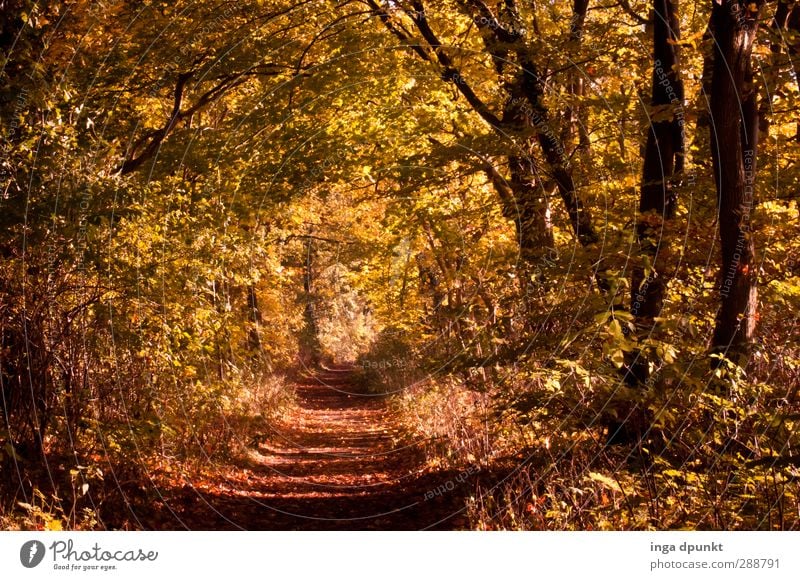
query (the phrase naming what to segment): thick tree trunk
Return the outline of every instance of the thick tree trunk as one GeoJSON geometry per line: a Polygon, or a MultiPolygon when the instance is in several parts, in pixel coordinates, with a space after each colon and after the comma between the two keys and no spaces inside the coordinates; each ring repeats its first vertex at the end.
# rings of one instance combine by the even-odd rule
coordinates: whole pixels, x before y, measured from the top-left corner
{"type": "Polygon", "coordinates": [[[665,0],[653,0],[654,60],[652,79],[651,120],[645,149],[639,209],[640,214],[637,225],[637,236],[642,257],[650,263],[651,269],[646,274],[642,266],[635,267],[632,274],[631,313],[637,318],[640,325],[649,325],[661,312],[666,281],[665,276],[655,269],[656,262],[666,246],[663,236],[663,222],[674,217],[677,200],[672,181],[675,174],[683,170],[684,145],[683,112],[684,93],[683,84],[679,74],[679,49],[675,43],[680,38],[677,14],[677,1],[665,0]]]}
{"type": "Polygon", "coordinates": [[[722,262],[720,286],[721,303],[712,340],[712,351],[737,362],[747,354],[754,335],[757,303],[757,265],[750,221],[753,206],[758,134],[758,117],[755,91],[752,85],[751,53],[758,26],[758,10],[763,2],[728,0],[712,5],[712,18],[715,49],[711,96],[711,135],[712,159],[718,196],[722,262]]]}
{"type": "MultiPolygon", "coordinates": [[[[789,58],[793,73],[795,77],[798,89],[800,89],[800,5],[794,4],[788,17],[786,25],[788,30],[792,32],[791,42],[787,42],[789,58]]],[[[796,141],[800,142],[800,120],[798,120],[796,126],[796,141]]]]}
{"type": "Polygon", "coordinates": [[[517,235],[521,259],[526,263],[533,263],[555,247],[554,239],[550,217],[549,201],[544,190],[536,178],[532,167],[533,159],[514,156],[509,156],[508,161],[511,178],[509,183],[514,194],[513,219],[516,225],[517,235]]]}

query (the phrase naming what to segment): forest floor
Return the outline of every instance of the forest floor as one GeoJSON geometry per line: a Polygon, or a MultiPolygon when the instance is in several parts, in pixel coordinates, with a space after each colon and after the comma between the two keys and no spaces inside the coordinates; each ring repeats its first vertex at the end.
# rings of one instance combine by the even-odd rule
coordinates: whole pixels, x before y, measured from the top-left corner
{"type": "Polygon", "coordinates": [[[329,530],[384,530],[463,529],[468,527],[465,511],[465,497],[476,484],[458,470],[433,471],[427,466],[424,451],[405,432],[383,396],[370,395],[359,387],[352,367],[335,367],[314,373],[296,382],[297,406],[293,413],[269,432],[258,434],[247,455],[201,478],[185,477],[183,485],[161,490],[163,500],[150,506],[156,521],[146,516],[140,523],[146,528],[164,529],[329,530]]]}

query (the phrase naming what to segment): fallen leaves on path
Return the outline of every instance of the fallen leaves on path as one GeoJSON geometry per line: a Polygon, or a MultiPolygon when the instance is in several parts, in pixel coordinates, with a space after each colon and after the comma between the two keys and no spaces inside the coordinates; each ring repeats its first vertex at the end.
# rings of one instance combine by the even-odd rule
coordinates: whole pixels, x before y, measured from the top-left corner
{"type": "Polygon", "coordinates": [[[259,434],[258,443],[246,457],[202,477],[184,477],[182,483],[163,490],[163,521],[147,526],[159,528],[274,530],[368,530],[463,529],[467,524],[463,511],[465,494],[470,488],[470,482],[453,483],[457,471],[427,472],[421,447],[405,436],[383,397],[368,394],[355,390],[352,369],[341,367],[320,372],[296,385],[299,406],[294,414],[267,433],[259,434]],[[435,495],[430,492],[440,487],[447,492],[435,495]]]}

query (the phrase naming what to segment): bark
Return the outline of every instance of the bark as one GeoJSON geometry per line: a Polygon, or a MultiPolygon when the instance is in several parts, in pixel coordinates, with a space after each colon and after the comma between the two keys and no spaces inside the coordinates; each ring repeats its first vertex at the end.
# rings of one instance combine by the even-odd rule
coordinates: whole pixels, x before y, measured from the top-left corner
{"type": "Polygon", "coordinates": [[[515,229],[523,262],[532,263],[536,262],[545,255],[553,255],[555,245],[550,217],[550,205],[546,193],[532,174],[532,159],[523,157],[512,156],[506,157],[511,176],[508,180],[485,158],[481,157],[484,171],[499,197],[502,215],[515,224],[515,229]],[[519,203],[520,199],[530,199],[529,203],[519,203]]]}
{"type": "MultiPolygon", "coordinates": [[[[800,10],[800,5],[795,4],[789,14],[786,25],[787,29],[795,34],[793,36],[794,42],[787,42],[789,58],[798,89],[800,89],[800,39],[800,10]]],[[[797,120],[796,141],[800,142],[800,120],[797,120]]]]}
{"type": "Polygon", "coordinates": [[[256,351],[260,351],[262,346],[260,335],[260,328],[263,323],[263,321],[259,305],[257,291],[255,285],[251,284],[247,286],[247,298],[249,318],[252,325],[249,331],[248,339],[250,348],[256,351]]]}
{"type": "MultiPolygon", "coordinates": [[[[653,0],[654,60],[652,79],[651,120],[645,149],[639,209],[641,214],[637,224],[637,236],[641,254],[648,260],[653,267],[666,245],[663,236],[663,222],[674,217],[677,200],[673,185],[673,178],[683,170],[684,145],[683,114],[684,88],[678,71],[680,66],[679,49],[675,43],[679,38],[679,25],[677,15],[677,1],[665,0],[653,0]]],[[[666,281],[663,275],[657,272],[648,272],[646,279],[643,267],[638,267],[633,270],[631,311],[640,324],[646,324],[659,315],[662,308],[666,281]]]]}
{"type": "Polygon", "coordinates": [[[511,175],[510,184],[515,197],[515,202],[513,210],[513,219],[516,227],[521,256],[524,262],[531,262],[538,259],[545,252],[555,247],[551,221],[549,203],[545,192],[533,175],[532,167],[533,161],[529,158],[510,156],[508,160],[511,175]]]}
{"type": "MultiPolygon", "coordinates": [[[[555,247],[551,221],[549,201],[537,177],[532,150],[535,143],[531,138],[525,142],[525,155],[507,155],[507,164],[510,178],[507,182],[511,195],[504,205],[503,214],[515,223],[518,243],[523,264],[535,264],[544,253],[555,247]]],[[[516,123],[521,131],[527,125],[528,120],[521,95],[512,93],[507,101],[502,120],[507,124],[516,123]]]]}
{"type": "Polygon", "coordinates": [[[583,246],[598,242],[598,237],[593,228],[591,214],[578,197],[571,167],[566,157],[563,144],[554,131],[550,122],[548,109],[542,104],[543,86],[537,67],[528,53],[519,54],[521,67],[520,80],[521,92],[526,99],[525,108],[529,123],[536,128],[538,140],[553,179],[569,216],[570,222],[576,237],[583,246]]]}
{"type": "Polygon", "coordinates": [[[720,304],[712,341],[712,351],[739,363],[747,354],[754,335],[757,303],[757,265],[750,221],[753,206],[758,134],[758,116],[755,92],[752,87],[753,77],[751,55],[758,25],[758,10],[764,2],[734,1],[728,0],[712,6],[712,18],[715,47],[713,74],[711,85],[711,137],[712,155],[719,209],[719,223],[722,259],[720,287],[720,304]]]}

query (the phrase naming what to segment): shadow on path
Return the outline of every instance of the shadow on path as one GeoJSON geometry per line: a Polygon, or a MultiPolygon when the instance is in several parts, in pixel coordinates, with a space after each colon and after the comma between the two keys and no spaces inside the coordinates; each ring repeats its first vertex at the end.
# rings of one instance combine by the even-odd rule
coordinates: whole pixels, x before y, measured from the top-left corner
{"type": "Polygon", "coordinates": [[[292,418],[261,437],[249,456],[208,485],[193,483],[168,492],[168,504],[174,514],[172,524],[166,523],[158,528],[277,530],[386,530],[463,529],[468,526],[463,510],[465,496],[474,486],[471,475],[456,471],[425,472],[423,454],[418,445],[406,443],[401,429],[383,397],[357,392],[351,368],[337,367],[321,371],[296,385],[299,410],[292,418]]]}

